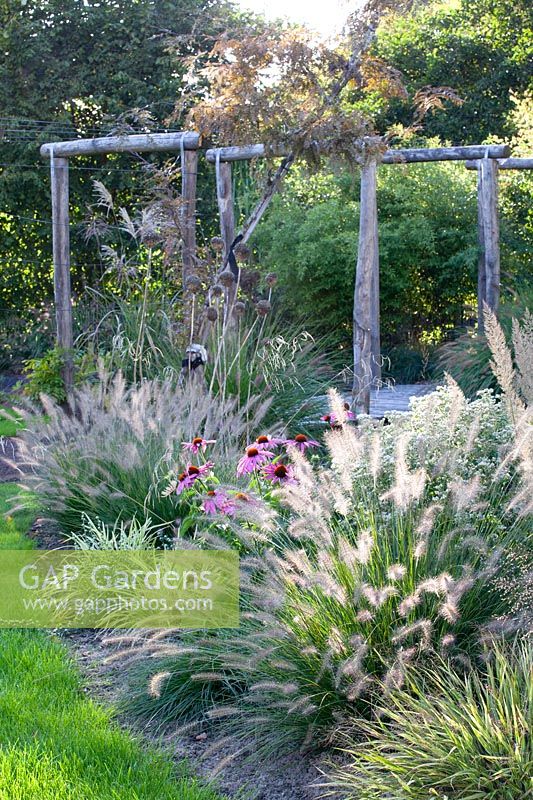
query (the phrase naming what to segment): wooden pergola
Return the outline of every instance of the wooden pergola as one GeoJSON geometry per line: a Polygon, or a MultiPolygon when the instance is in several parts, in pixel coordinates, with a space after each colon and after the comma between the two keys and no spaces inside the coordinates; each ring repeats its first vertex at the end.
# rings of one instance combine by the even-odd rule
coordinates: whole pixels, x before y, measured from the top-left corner
{"type": "Polygon", "coordinates": [[[118,153],[162,152],[179,151],[181,155],[182,189],[182,251],[184,276],[193,270],[196,251],[196,231],[195,227],[197,170],[198,160],[199,135],[193,132],[173,132],[169,133],[139,134],[75,140],[44,144],[40,149],[41,156],[50,160],[51,178],[52,224],[54,279],[54,296],[57,338],[57,344],[65,353],[64,382],[68,394],[73,385],[73,364],[72,359],[73,333],[70,261],[69,202],[69,158],[118,153]]]}
{"type": "MultiPolygon", "coordinates": [[[[398,149],[379,154],[371,147],[361,153],[359,241],[354,294],[353,327],[353,402],[357,411],[368,413],[371,387],[379,384],[381,378],[377,185],[377,172],[380,165],[389,165],[447,161],[461,161],[478,172],[478,226],[479,248],[478,279],[478,304],[481,311],[484,302],[494,310],[498,310],[500,287],[500,266],[497,174],[499,169],[531,169],[533,159],[511,159],[508,145],[474,145],[459,147],[398,149]]],[[[69,226],[69,158],[99,154],[180,151],[182,161],[182,247],[184,276],[193,270],[196,256],[196,184],[200,136],[193,132],[141,134],[52,143],[41,146],[41,156],[50,159],[51,172],[54,289],[58,345],[66,352],[65,383],[68,391],[73,383],[72,359],[68,357],[73,345],[69,226]]],[[[257,143],[245,146],[208,149],[205,154],[207,161],[216,166],[216,187],[225,260],[235,236],[235,216],[233,202],[232,162],[271,157],[284,158],[278,174],[289,168],[292,156],[257,143]]],[[[274,193],[266,193],[246,231],[245,240],[250,237],[274,193]]],[[[483,322],[480,310],[479,326],[482,330],[483,322]]]]}
{"type": "MultiPolygon", "coordinates": [[[[377,166],[444,161],[461,161],[478,166],[478,222],[480,249],[478,284],[479,290],[478,298],[480,311],[485,301],[492,310],[498,310],[500,286],[499,226],[498,214],[497,159],[507,159],[511,149],[506,145],[475,145],[462,147],[422,148],[390,150],[380,155],[370,148],[368,154],[362,151],[361,170],[359,235],[353,310],[353,353],[354,369],[352,393],[355,409],[361,413],[369,413],[371,387],[379,385],[381,376],[378,221],[377,197],[377,166]]],[[[208,162],[215,164],[221,233],[226,254],[235,235],[231,162],[276,156],[283,157],[288,153],[266,148],[264,144],[208,149],[206,155],[208,162]]],[[[252,234],[248,227],[246,239],[252,234]]]]}

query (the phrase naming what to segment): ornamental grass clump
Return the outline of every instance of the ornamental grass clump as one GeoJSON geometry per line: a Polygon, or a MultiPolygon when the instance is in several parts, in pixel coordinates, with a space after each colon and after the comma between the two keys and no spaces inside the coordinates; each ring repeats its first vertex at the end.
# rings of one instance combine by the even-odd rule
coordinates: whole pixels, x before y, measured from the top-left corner
{"type": "MultiPolygon", "coordinates": [[[[250,422],[257,428],[268,406],[253,400],[239,411],[233,399],[223,401],[199,392],[189,384],[179,389],[173,381],[147,381],[128,387],[121,373],[112,378],[102,373],[98,382],[74,391],[67,409],[42,396],[45,418],[24,412],[27,428],[21,433],[20,456],[21,484],[38,497],[42,514],[54,523],[66,536],[82,534],[91,520],[103,530],[116,531],[116,525],[142,525],[150,518],[152,531],[159,530],[158,543],[169,546],[174,536],[180,538],[194,521],[188,518],[189,508],[164,491],[179,464],[184,463],[184,443],[192,443],[199,434],[202,441],[212,440],[210,452],[216,459],[220,476],[233,476],[238,453],[250,422]]],[[[190,463],[199,458],[197,454],[190,453],[190,463]]]]}
{"type": "MultiPolygon", "coordinates": [[[[413,433],[393,418],[391,426],[353,426],[339,397],[331,393],[335,425],[325,434],[327,457],[309,458],[310,448],[298,447],[296,437],[289,441],[291,480],[284,482],[276,498],[283,505],[275,536],[257,541],[255,554],[243,560],[241,630],[209,636],[175,634],[178,649],[186,641],[187,658],[176,651],[175,662],[167,644],[160,654],[166,658],[156,698],[145,695],[144,703],[155,702],[162,720],[188,724],[208,719],[232,742],[236,752],[248,751],[256,756],[328,746],[356,718],[371,718],[386,696],[402,687],[410,669],[431,663],[438,654],[459,672],[477,668],[489,640],[529,625],[528,614],[509,616],[513,598],[495,587],[504,574],[507,553],[529,536],[526,445],[515,446],[524,431],[507,427],[516,444],[494,449],[494,470],[477,472],[462,459],[466,447],[462,437],[448,439],[451,451],[443,469],[445,477],[434,491],[440,462],[427,466],[424,447],[410,448],[413,433]],[[395,432],[394,468],[389,468],[384,458],[383,436],[390,437],[395,432]]],[[[467,402],[454,384],[441,392],[450,427],[456,424],[457,409],[467,402]]],[[[233,531],[250,547],[251,530],[241,531],[235,523],[233,531]]],[[[492,414],[508,420],[502,403],[495,401],[492,414]]],[[[152,640],[145,654],[158,659],[158,643],[152,640]]],[[[423,421],[428,432],[432,429],[431,413],[423,421]]],[[[143,644],[136,649],[135,658],[142,658],[143,644]]],[[[444,414],[438,402],[435,414],[444,414]]]]}
{"type": "Polygon", "coordinates": [[[440,659],[432,668],[410,675],[404,689],[392,693],[380,709],[380,718],[370,722],[355,721],[355,740],[343,748],[347,763],[334,769],[326,782],[325,796],[343,797],[347,800],[380,800],[385,797],[401,800],[426,800],[430,797],[476,800],[523,800],[533,795],[533,651],[529,642],[523,640],[512,647],[497,646],[483,672],[457,675],[440,659]]]}

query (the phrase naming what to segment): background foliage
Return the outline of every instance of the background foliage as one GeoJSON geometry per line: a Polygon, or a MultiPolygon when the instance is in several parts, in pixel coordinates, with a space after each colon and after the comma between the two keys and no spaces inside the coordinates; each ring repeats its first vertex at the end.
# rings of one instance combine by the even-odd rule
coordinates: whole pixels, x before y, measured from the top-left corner
{"type": "MultiPolygon", "coordinates": [[[[51,235],[48,165],[41,162],[37,147],[45,141],[134,130],[157,130],[166,124],[183,94],[183,74],[193,58],[197,73],[221,30],[238,39],[238,30],[263,32],[262,20],[238,13],[224,0],[139,0],[98,3],[93,0],[0,0],[0,320],[0,363],[5,369],[18,358],[39,355],[51,344],[53,327],[47,309],[51,296],[51,235]]],[[[414,4],[410,13],[396,5],[380,22],[368,58],[374,59],[379,77],[389,76],[388,90],[368,78],[347,90],[345,112],[370,116],[380,133],[393,129],[404,136],[391,142],[402,145],[509,141],[517,154],[531,153],[532,84],[529,63],[533,17],[527,0],[449,0],[414,4]],[[404,133],[412,122],[412,98],[423,86],[449,86],[463,98],[463,104],[434,109],[425,119],[424,128],[404,133]],[[406,88],[390,91],[394,75],[406,88]]],[[[475,319],[476,243],[475,175],[452,163],[380,169],[379,197],[383,342],[396,370],[409,380],[428,375],[429,347],[475,319]]],[[[313,177],[296,168],[254,237],[256,266],[279,272],[285,318],[304,312],[308,329],[320,335],[333,332],[338,347],[349,346],[358,221],[358,177],[326,166],[313,177]]],[[[78,299],[87,286],[97,286],[106,269],[94,220],[93,178],[101,179],[118,204],[132,208],[154,198],[146,179],[145,162],[124,154],[90,159],[71,164],[72,266],[74,289],[78,299]],[[97,235],[86,239],[88,221],[97,235]]],[[[500,174],[502,227],[502,284],[511,299],[530,282],[528,239],[533,231],[531,174],[500,174]]],[[[200,158],[198,239],[204,246],[218,225],[212,169],[200,158]]],[[[235,169],[237,210],[242,221],[253,206],[265,165],[240,165],[235,169]]],[[[158,269],[162,257],[154,254],[153,273],[158,291],[172,299],[177,291],[174,273],[158,269]]],[[[124,246],[122,231],[112,225],[108,229],[118,250],[124,246]]],[[[120,276],[106,274],[106,289],[120,289],[120,276]]],[[[184,120],[174,114],[172,125],[178,129],[184,120]]],[[[162,163],[159,156],[149,156],[150,163],[162,163]]]]}
{"type": "MultiPolygon", "coordinates": [[[[44,142],[108,134],[112,130],[127,132],[161,129],[180,91],[183,70],[177,57],[204,49],[207,38],[220,32],[230,19],[237,25],[237,17],[225,0],[179,0],[115,0],[103,3],[78,0],[0,0],[0,305],[2,309],[35,307],[50,299],[52,288],[49,166],[39,158],[39,146],[44,142]],[[170,34],[174,35],[172,50],[167,46],[170,34]]],[[[89,204],[93,203],[93,178],[99,178],[125,204],[143,191],[142,161],[131,156],[121,154],[73,161],[70,176],[71,206],[71,241],[74,287],[79,292],[85,284],[93,285],[104,269],[95,243],[86,241],[84,222],[89,204]]]]}
{"type": "MultiPolygon", "coordinates": [[[[465,319],[465,305],[474,301],[472,290],[477,268],[475,177],[454,164],[424,164],[405,167],[385,167],[380,171],[378,196],[381,281],[381,307],[384,341],[390,345],[420,338],[424,332],[430,338],[439,335],[439,329],[461,324],[465,319]]],[[[315,176],[311,179],[301,171],[288,179],[284,195],[277,198],[269,217],[256,236],[259,259],[268,269],[277,269],[286,307],[295,313],[304,313],[311,327],[321,332],[334,331],[338,345],[349,346],[358,233],[358,179],[346,173],[315,176]]]]}

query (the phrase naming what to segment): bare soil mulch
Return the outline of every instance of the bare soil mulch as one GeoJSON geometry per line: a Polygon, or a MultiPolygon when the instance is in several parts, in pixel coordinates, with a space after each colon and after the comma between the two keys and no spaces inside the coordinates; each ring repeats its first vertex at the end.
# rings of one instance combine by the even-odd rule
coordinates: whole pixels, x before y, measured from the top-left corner
{"type": "Polygon", "coordinates": [[[20,473],[15,465],[17,460],[18,452],[18,445],[16,437],[0,437],[0,483],[15,482],[20,479],[20,473]]]}

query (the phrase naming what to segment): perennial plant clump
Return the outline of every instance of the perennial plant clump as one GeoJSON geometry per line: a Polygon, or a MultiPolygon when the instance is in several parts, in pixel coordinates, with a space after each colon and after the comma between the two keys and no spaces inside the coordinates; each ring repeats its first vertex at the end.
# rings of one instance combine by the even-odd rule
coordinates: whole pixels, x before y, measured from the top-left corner
{"type": "Polygon", "coordinates": [[[441,660],[432,668],[410,676],[405,689],[394,692],[380,710],[380,718],[371,722],[356,721],[357,740],[344,748],[348,760],[345,766],[335,768],[327,781],[330,793],[336,797],[341,793],[346,800],[380,800],[385,796],[408,800],[425,800],[429,797],[468,798],[472,800],[517,800],[531,796],[533,788],[533,680],[533,652],[529,642],[516,642],[513,647],[496,647],[484,671],[480,674],[457,675],[441,660]]]}
{"type": "Polygon", "coordinates": [[[180,484],[192,484],[196,476],[210,470],[200,459],[195,475],[192,460],[202,455],[204,442],[216,458],[219,476],[233,477],[237,455],[250,427],[258,428],[268,405],[252,399],[248,405],[238,410],[234,399],[221,400],[198,392],[192,386],[176,387],[174,381],[145,381],[139,385],[128,387],[120,373],[113,378],[103,374],[98,383],[75,390],[66,410],[46,397],[41,398],[46,414],[44,418],[22,411],[27,424],[21,436],[19,469],[22,473],[21,483],[37,496],[43,513],[66,535],[80,535],[88,519],[105,526],[111,531],[117,523],[128,525],[135,520],[141,525],[150,519],[152,528],[159,530],[158,544],[169,544],[173,538],[184,536],[191,524],[194,528],[194,510],[165,493],[164,489],[186,466],[187,472],[180,484]],[[199,453],[185,450],[183,443],[193,443],[199,431],[203,435],[199,453]]]}

